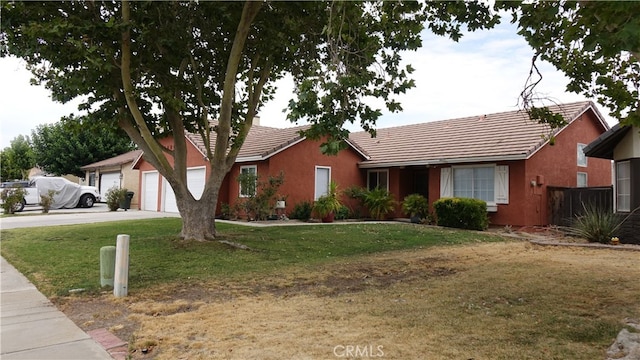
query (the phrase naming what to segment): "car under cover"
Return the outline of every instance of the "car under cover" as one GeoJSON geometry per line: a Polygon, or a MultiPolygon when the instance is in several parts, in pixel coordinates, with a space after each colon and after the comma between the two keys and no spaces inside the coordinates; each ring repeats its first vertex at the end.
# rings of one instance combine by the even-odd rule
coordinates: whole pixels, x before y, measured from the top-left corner
{"type": "Polygon", "coordinates": [[[57,177],[38,177],[31,180],[41,195],[47,195],[51,189],[56,192],[53,197],[53,202],[50,209],[73,208],[77,207],[80,198],[82,194],[82,190],[81,185],[72,182],[66,179],[57,177]]]}

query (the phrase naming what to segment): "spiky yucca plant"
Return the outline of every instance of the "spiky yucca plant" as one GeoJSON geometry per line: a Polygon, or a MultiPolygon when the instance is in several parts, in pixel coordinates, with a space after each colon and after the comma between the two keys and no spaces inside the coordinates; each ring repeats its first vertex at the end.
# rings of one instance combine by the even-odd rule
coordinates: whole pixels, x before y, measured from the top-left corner
{"type": "Polygon", "coordinates": [[[576,216],[570,228],[568,229],[570,234],[576,236],[584,238],[590,242],[609,243],[612,237],[615,236],[623,221],[620,217],[612,212],[601,209],[590,203],[585,205],[583,202],[584,214],[576,216]]]}

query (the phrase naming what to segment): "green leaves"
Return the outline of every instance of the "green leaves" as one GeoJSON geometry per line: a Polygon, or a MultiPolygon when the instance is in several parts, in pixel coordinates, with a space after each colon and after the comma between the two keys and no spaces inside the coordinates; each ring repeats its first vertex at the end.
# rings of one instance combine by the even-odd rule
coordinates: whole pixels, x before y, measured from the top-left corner
{"type": "MultiPolygon", "coordinates": [[[[612,110],[611,115],[622,123],[640,125],[639,95],[640,83],[640,15],[640,2],[601,2],[543,1],[530,3],[498,2],[495,8],[511,11],[513,15],[513,21],[518,23],[519,31],[536,51],[537,55],[542,59],[548,61],[568,76],[570,80],[566,90],[593,98],[612,110]]],[[[533,92],[524,92],[525,102],[533,100],[537,95],[533,92]]]]}
{"type": "Polygon", "coordinates": [[[85,172],[79,167],[124,153],[133,149],[131,141],[120,130],[98,127],[86,118],[68,117],[54,124],[42,125],[32,132],[33,148],[35,159],[39,167],[46,171],[57,175],[72,174],[81,177],[85,177],[85,172]]]}

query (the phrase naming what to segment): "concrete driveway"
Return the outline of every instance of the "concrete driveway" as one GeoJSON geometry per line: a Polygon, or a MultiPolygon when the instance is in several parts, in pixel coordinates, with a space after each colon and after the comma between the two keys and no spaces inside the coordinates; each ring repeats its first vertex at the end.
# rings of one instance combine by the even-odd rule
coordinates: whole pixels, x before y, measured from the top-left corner
{"type": "Polygon", "coordinates": [[[96,203],[92,208],[84,209],[86,208],[64,209],[52,210],[47,214],[43,214],[40,207],[26,207],[24,211],[14,215],[0,218],[0,229],[7,229],[31,227],[79,224],[103,222],[168,217],[179,217],[178,213],[166,213],[135,210],[131,209],[127,211],[120,209],[114,212],[108,210],[106,204],[102,203],[96,203]]]}

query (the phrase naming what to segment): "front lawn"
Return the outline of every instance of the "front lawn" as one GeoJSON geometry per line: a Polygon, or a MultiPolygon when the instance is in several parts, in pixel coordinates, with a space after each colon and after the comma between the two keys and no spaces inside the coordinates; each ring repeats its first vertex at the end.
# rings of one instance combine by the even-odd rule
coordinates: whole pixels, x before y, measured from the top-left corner
{"type": "Polygon", "coordinates": [[[158,284],[238,277],[253,273],[271,273],[288,266],[305,266],[339,258],[386,251],[438,245],[498,241],[504,240],[493,234],[451,230],[404,224],[368,224],[278,227],[258,228],[218,223],[220,239],[248,245],[253,251],[240,250],[215,242],[204,243],[182,242],[176,238],[181,226],[181,220],[177,218],[158,219],[37,228],[2,230],[2,255],[47,295],[66,295],[70,289],[82,288],[89,292],[98,291],[100,282],[99,265],[99,251],[102,246],[115,245],[118,233],[131,235],[130,249],[129,292],[136,292],[158,284]]]}

